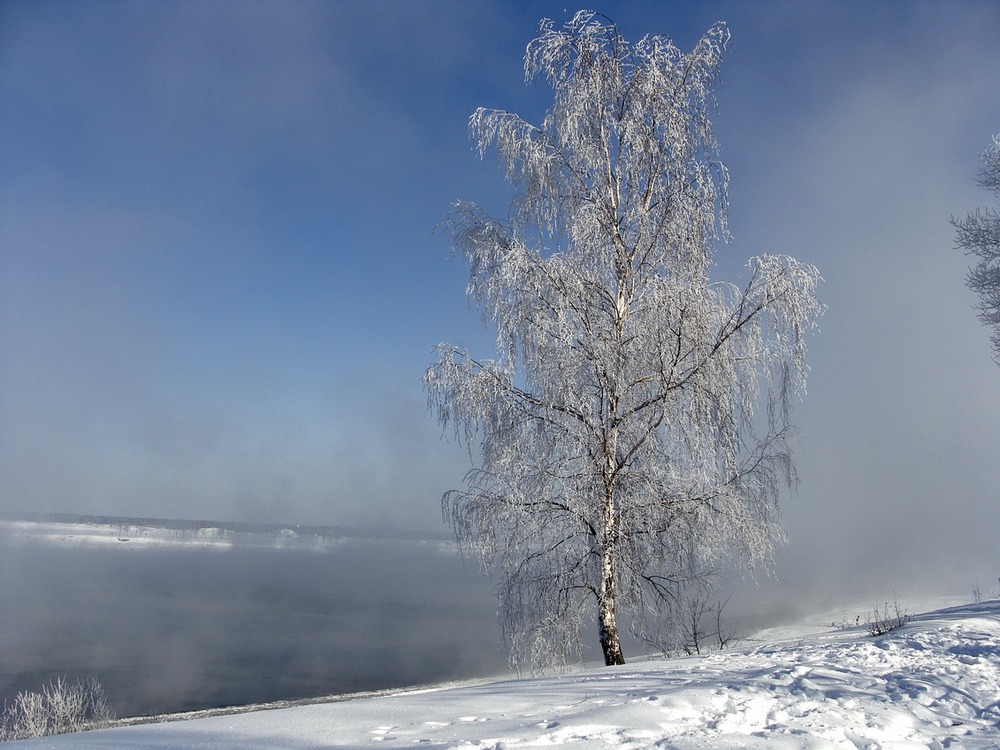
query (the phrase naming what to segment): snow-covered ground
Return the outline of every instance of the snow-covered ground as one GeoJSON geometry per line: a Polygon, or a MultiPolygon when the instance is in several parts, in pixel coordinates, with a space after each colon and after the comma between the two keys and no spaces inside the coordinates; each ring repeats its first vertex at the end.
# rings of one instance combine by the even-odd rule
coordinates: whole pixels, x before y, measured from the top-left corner
{"type": "Polygon", "coordinates": [[[865,748],[891,750],[907,748],[1000,748],[1000,600],[947,608],[912,617],[903,628],[873,639],[863,627],[801,636],[699,657],[641,662],[618,668],[589,668],[563,675],[428,689],[354,700],[127,727],[13,743],[11,747],[86,750],[93,748],[210,749],[401,748],[527,748],[531,747],[708,749],[727,748],[865,748]]]}

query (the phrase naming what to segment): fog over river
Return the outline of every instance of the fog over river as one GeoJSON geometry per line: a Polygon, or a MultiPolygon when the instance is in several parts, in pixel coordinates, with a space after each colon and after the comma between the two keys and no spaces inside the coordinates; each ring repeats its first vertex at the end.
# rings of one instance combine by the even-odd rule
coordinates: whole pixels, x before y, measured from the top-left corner
{"type": "MultiPolygon", "coordinates": [[[[120,718],[392,688],[507,673],[506,652],[501,642],[492,584],[474,561],[461,559],[449,534],[363,531],[326,527],[294,527],[41,515],[26,520],[0,516],[0,705],[21,690],[36,691],[55,677],[98,678],[120,718]]],[[[874,576],[871,590],[810,586],[807,580],[719,580],[718,602],[726,601],[724,630],[738,641],[766,628],[799,620],[805,615],[823,615],[827,623],[864,616],[869,606],[897,597],[904,607],[934,595],[962,593],[930,582],[895,590],[874,576]]],[[[595,624],[583,631],[583,660],[598,660],[595,624]]],[[[646,649],[626,636],[626,658],[641,658],[646,649]]]]}
{"type": "Polygon", "coordinates": [[[54,676],[97,677],[120,717],[325,695],[500,673],[506,670],[490,583],[471,562],[464,564],[450,545],[425,540],[348,538],[299,540],[286,533],[269,540],[258,535],[226,534],[224,538],[149,539],[147,530],[95,527],[92,534],[44,532],[10,524],[0,527],[0,702],[25,689],[36,690],[54,676]]]}

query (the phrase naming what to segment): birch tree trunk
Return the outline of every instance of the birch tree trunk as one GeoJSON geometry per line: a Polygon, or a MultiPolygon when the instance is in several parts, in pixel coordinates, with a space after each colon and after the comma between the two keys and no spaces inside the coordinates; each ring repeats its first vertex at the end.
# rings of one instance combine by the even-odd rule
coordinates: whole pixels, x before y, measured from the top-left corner
{"type": "Polygon", "coordinates": [[[598,619],[600,644],[602,649],[606,666],[621,665],[625,663],[625,659],[621,646],[617,624],[616,609],[616,567],[613,546],[608,545],[604,548],[602,559],[602,577],[599,595],[598,619]]]}

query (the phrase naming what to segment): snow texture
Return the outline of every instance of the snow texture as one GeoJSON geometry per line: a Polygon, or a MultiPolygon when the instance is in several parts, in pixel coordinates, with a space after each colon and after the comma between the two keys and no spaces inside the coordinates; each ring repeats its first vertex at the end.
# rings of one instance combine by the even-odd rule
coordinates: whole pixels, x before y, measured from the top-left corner
{"type": "Polygon", "coordinates": [[[862,627],[811,635],[702,657],[652,661],[613,668],[592,668],[569,674],[402,692],[378,697],[112,729],[13,743],[11,748],[147,748],[151,750],[265,748],[448,748],[457,750],[570,746],[576,748],[658,748],[682,750],[739,748],[824,750],[828,748],[895,750],[910,748],[1000,748],[1000,600],[943,609],[912,618],[904,627],[874,639],[862,627]]]}

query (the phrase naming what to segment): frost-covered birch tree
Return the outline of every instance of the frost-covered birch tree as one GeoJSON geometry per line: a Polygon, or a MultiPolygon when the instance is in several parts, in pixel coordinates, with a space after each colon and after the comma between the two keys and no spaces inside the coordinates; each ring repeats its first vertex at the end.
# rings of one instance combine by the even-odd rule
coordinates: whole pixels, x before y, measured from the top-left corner
{"type": "Polygon", "coordinates": [[[444,343],[423,379],[439,422],[476,450],[478,467],[469,473],[464,487],[445,494],[444,509],[461,545],[499,577],[499,613],[514,663],[544,668],[580,654],[582,627],[595,621],[606,664],[624,663],[618,625],[624,618],[639,637],[668,645],[684,584],[721,558],[750,567],[767,560],[781,531],[775,501],[791,478],[789,402],[804,388],[804,338],[819,314],[817,269],[788,257],[768,255],[752,259],[744,285],[712,281],[713,246],[726,236],[727,177],[712,130],[713,86],[729,34],[724,24],[712,26],[689,54],[659,35],[628,43],[614,24],[591,12],[580,12],[561,29],[546,19],[525,53],[526,79],[544,78],[555,96],[551,109],[537,126],[505,110],[478,109],[469,122],[481,156],[495,146],[516,192],[510,215],[502,222],[472,203],[457,203],[443,225],[471,267],[468,293],[497,331],[497,354],[489,360],[444,343]]]}
{"type": "MultiPolygon", "coordinates": [[[[982,210],[978,209],[961,220],[951,220],[957,231],[957,246],[968,254],[978,257],[978,262],[970,268],[966,282],[969,288],[979,296],[978,310],[981,323],[992,326],[991,343],[996,361],[1000,364],[1000,215],[994,207],[982,210]]],[[[978,183],[1000,197],[1000,134],[993,138],[992,144],[983,155],[984,165],[979,174],[978,183]]]]}

